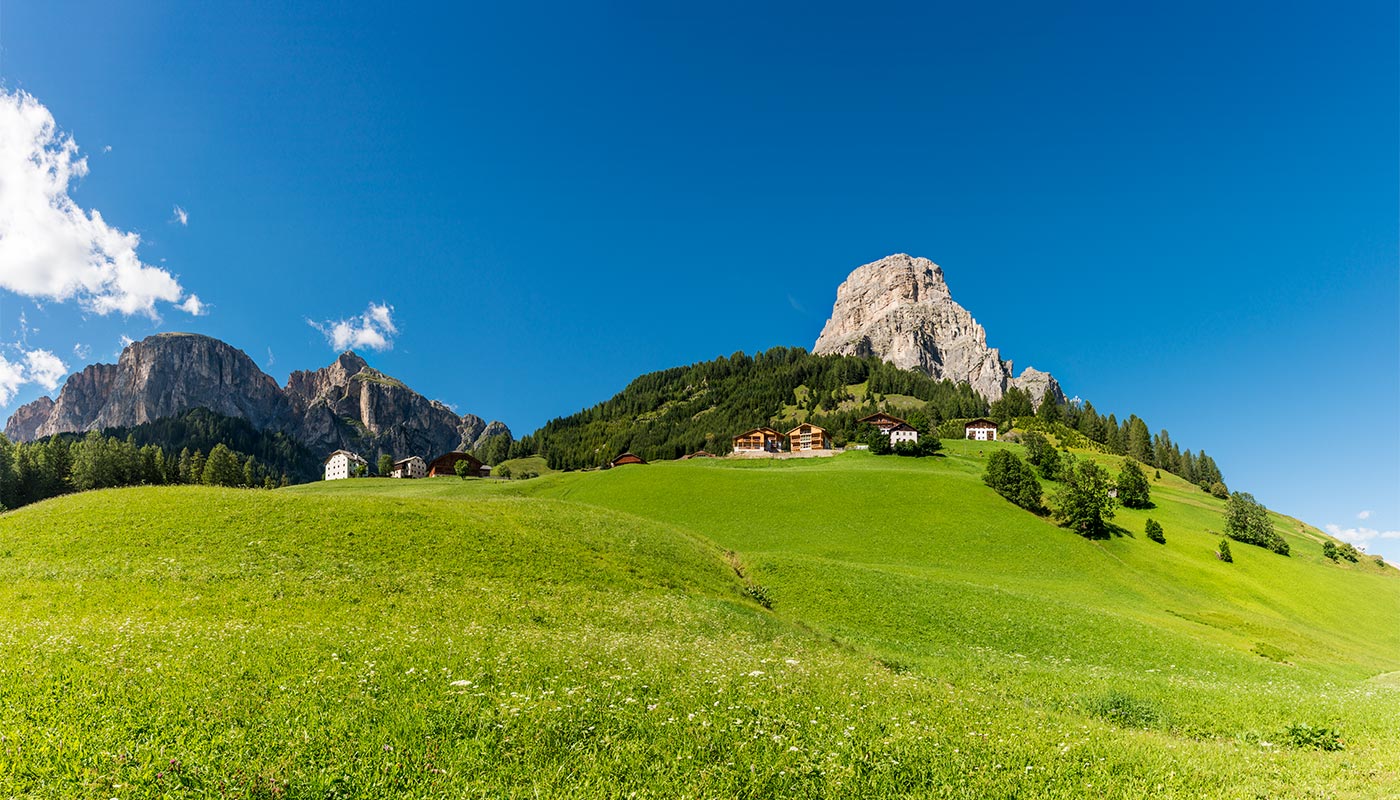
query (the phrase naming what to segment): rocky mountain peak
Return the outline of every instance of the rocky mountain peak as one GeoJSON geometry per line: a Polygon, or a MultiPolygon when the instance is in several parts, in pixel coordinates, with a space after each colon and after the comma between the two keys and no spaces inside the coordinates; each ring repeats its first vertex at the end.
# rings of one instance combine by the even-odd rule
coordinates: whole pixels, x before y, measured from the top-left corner
{"type": "Polygon", "coordinates": [[[857,267],[839,287],[832,313],[814,346],[813,353],[876,356],[902,368],[919,370],[935,378],[966,382],[990,400],[999,399],[1010,386],[1019,386],[1029,392],[1037,404],[1047,391],[1061,401],[1064,397],[1057,382],[1047,373],[1029,369],[1019,378],[1013,377],[1011,360],[1003,360],[998,350],[987,346],[985,329],[951,297],[942,268],[928,259],[897,254],[857,267]]]}
{"type": "MultiPolygon", "coordinates": [[[[472,445],[489,426],[476,417],[462,418],[446,406],[423,398],[400,381],[371,368],[360,355],[347,350],[321,370],[292,372],[284,389],[260,369],[245,353],[219,340],[197,334],[164,333],[131,343],[122,351],[117,364],[95,364],[69,376],[56,401],[45,398],[26,404],[11,417],[5,431],[13,440],[26,441],[55,434],[136,425],[202,407],[228,417],[246,419],[259,429],[282,430],[314,450],[350,449],[372,459],[380,454],[431,457],[472,445]]],[[[509,432],[502,423],[492,423],[500,432],[509,432]]]]}

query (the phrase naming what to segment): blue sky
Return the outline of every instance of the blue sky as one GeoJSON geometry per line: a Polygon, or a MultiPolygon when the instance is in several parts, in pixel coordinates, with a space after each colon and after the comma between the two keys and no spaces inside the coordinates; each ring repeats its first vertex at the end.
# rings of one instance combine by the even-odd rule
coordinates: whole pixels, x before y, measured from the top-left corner
{"type": "Polygon", "coordinates": [[[50,115],[87,172],[31,186],[19,161],[1,171],[0,218],[55,240],[103,241],[110,269],[48,273],[55,261],[0,242],[0,414],[43,393],[67,371],[114,356],[122,338],[178,329],[213,334],[243,349],[276,378],[330,362],[336,321],[382,336],[384,349],[359,348],[374,365],[464,412],[505,420],[518,433],[608,397],[641,372],[745,350],[814,343],[843,277],[856,266],[897,251],[933,258],[1004,357],[1055,373],[1067,390],[1121,416],[1132,413],[1216,458],[1233,487],[1400,561],[1400,190],[1400,71],[1394,2],[1253,4],[1181,3],[1143,9],[1114,4],[907,4],[854,14],[849,6],[716,4],[669,10],[650,4],[525,4],[187,3],[13,2],[0,3],[0,68],[10,152],[50,115]],[[34,201],[58,193],[72,201],[66,210],[34,201]]]}

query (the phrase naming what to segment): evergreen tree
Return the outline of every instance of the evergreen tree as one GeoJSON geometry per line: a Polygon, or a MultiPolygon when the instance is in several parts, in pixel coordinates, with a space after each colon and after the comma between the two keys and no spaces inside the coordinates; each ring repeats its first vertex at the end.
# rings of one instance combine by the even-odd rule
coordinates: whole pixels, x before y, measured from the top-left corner
{"type": "Polygon", "coordinates": [[[205,470],[206,460],[202,450],[196,449],[191,456],[190,463],[189,482],[193,484],[203,483],[205,470]]]}
{"type": "Polygon", "coordinates": [[[1222,539],[1218,545],[1217,554],[1217,558],[1222,561],[1228,563],[1232,563],[1233,561],[1228,539],[1222,539]]]}
{"type": "Polygon", "coordinates": [[[1133,414],[1127,423],[1126,454],[1142,463],[1150,465],[1154,465],[1154,458],[1151,435],[1145,422],[1133,414]]]}
{"type": "Polygon", "coordinates": [[[185,447],[180,452],[177,462],[177,482],[181,484],[188,484],[192,482],[191,478],[192,466],[192,457],[189,448],[185,447]]]}
{"type": "Polygon", "coordinates": [[[243,478],[243,472],[236,456],[224,444],[217,444],[211,451],[205,464],[202,473],[201,482],[206,485],[231,487],[240,485],[243,478]]]}
{"type": "Polygon", "coordinates": [[[1114,516],[1114,500],[1109,494],[1112,483],[1110,476],[1104,469],[1088,459],[1072,461],[1062,469],[1063,485],[1056,495],[1055,517],[1065,526],[1088,538],[1102,538],[1108,535],[1108,520],[1114,516]]]}
{"type": "Polygon", "coordinates": [[[1136,461],[1131,458],[1126,458],[1117,479],[1118,499],[1121,504],[1129,508],[1141,509],[1150,507],[1150,485],[1143,471],[1136,461]]]}
{"type": "Polygon", "coordinates": [[[1106,436],[1104,442],[1109,452],[1113,454],[1121,455],[1125,453],[1125,446],[1121,430],[1114,415],[1110,414],[1106,424],[1106,436]]]}
{"type": "Polygon", "coordinates": [[[255,488],[258,484],[256,477],[256,464],[255,459],[251,456],[247,456],[242,468],[242,480],[241,485],[250,488],[255,488]]]}
{"type": "Polygon", "coordinates": [[[1062,416],[1061,408],[1052,393],[1046,392],[1042,399],[1040,404],[1036,411],[1037,418],[1048,424],[1054,423],[1060,421],[1062,416]]]}

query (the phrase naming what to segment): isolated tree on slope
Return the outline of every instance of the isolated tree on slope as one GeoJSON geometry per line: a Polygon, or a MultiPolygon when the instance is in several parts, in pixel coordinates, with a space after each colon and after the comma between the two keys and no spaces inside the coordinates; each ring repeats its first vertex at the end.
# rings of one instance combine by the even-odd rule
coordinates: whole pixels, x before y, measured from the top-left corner
{"type": "Polygon", "coordinates": [[[392,456],[388,454],[381,454],[378,459],[378,473],[381,477],[390,475],[393,469],[394,461],[392,456]]]}
{"type": "Polygon", "coordinates": [[[1289,555],[1289,546],[1275,530],[1266,508],[1255,500],[1251,494],[1244,492],[1236,492],[1230,495],[1225,512],[1225,532],[1229,538],[1266,548],[1283,555],[1289,555]]]}
{"type": "Polygon", "coordinates": [[[989,458],[988,465],[983,477],[984,482],[1008,500],[1025,509],[1038,512],[1042,509],[1041,488],[1039,483],[1030,467],[1012,452],[1008,450],[995,450],[989,458]]]}
{"type": "Polygon", "coordinates": [[[1032,430],[1023,436],[1023,441],[1027,451],[1027,460],[1039,470],[1042,476],[1053,481],[1059,477],[1060,465],[1060,458],[1059,453],[1043,434],[1032,430]]]}
{"type": "Polygon", "coordinates": [[[1065,526],[1088,538],[1102,538],[1108,535],[1108,520],[1114,516],[1114,500],[1109,494],[1112,481],[1107,471],[1088,459],[1073,461],[1062,470],[1063,486],[1056,495],[1055,517],[1065,526]]]}
{"type": "Polygon", "coordinates": [[[1125,507],[1138,509],[1147,508],[1151,505],[1150,500],[1150,485],[1143,471],[1135,460],[1128,458],[1124,463],[1117,480],[1118,499],[1125,507]]]}

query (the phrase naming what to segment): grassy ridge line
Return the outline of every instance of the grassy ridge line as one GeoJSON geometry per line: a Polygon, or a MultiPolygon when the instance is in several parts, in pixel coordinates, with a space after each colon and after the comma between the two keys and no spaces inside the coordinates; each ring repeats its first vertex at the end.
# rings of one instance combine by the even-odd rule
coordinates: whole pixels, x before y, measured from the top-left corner
{"type": "MultiPolygon", "coordinates": [[[[951,443],[949,459],[917,461],[849,454],[833,460],[721,462],[652,465],[653,474],[619,469],[587,481],[565,480],[533,485],[535,491],[633,511],[695,530],[743,553],[800,552],[849,561],[947,569],[990,585],[1011,580],[1121,613],[1137,613],[1171,627],[1175,616],[1211,613],[1220,597],[1258,629],[1312,627],[1321,641],[1336,640],[1357,657],[1360,669],[1378,669],[1400,652],[1400,633],[1388,625],[1393,616],[1376,617],[1366,598],[1395,596],[1396,582],[1372,567],[1338,568],[1294,533],[1297,521],[1277,516],[1284,537],[1293,540],[1295,555],[1289,559],[1248,547],[1233,566],[1214,560],[1223,503],[1170,476],[1153,485],[1158,508],[1142,511],[1120,509],[1117,522],[1137,535],[1092,543],[1001,501],[979,481],[988,446],[951,443]],[[1167,528],[1168,543],[1163,547],[1146,541],[1139,532],[1149,515],[1167,528]],[[788,482],[794,472],[802,474],[801,483],[788,482]]],[[[1115,456],[1099,456],[1112,467],[1115,456]]]]}

